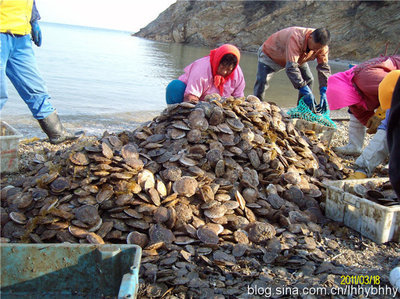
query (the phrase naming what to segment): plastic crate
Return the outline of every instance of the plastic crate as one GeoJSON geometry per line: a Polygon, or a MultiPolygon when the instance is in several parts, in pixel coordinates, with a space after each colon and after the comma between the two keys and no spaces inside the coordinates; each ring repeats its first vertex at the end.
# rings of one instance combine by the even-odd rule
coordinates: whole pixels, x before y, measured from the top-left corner
{"type": "Polygon", "coordinates": [[[81,244],[7,244],[0,244],[1,256],[1,281],[0,298],[117,298],[136,298],[138,287],[138,275],[141,257],[141,248],[136,245],[129,245],[109,244],[103,245],[81,244]]]}
{"type": "Polygon", "coordinates": [[[344,223],[347,226],[359,232],[364,236],[369,238],[379,244],[391,241],[400,243],[400,205],[387,207],[361,197],[351,194],[353,187],[357,184],[364,184],[370,181],[380,183],[388,181],[388,178],[380,178],[376,179],[345,180],[337,181],[324,182],[326,188],[326,195],[325,212],[327,217],[333,220],[344,223]]]}
{"type": "Polygon", "coordinates": [[[18,149],[19,141],[23,136],[15,129],[5,122],[1,120],[0,127],[1,132],[0,137],[0,156],[1,166],[0,173],[14,173],[18,171],[18,149]]]}

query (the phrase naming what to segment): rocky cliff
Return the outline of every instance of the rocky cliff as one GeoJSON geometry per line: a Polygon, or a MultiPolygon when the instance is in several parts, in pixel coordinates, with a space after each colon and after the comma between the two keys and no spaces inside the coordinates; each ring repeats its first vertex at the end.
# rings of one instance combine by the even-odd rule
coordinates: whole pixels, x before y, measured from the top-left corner
{"type": "Polygon", "coordinates": [[[166,10],[155,20],[133,35],[160,41],[195,44],[213,47],[225,43],[231,43],[246,51],[256,51],[269,35],[281,29],[291,26],[314,27],[312,28],[325,27],[331,31],[332,41],[330,47],[330,58],[360,61],[380,55],[385,52],[385,44],[389,41],[388,53],[392,54],[398,45],[400,32],[400,1],[232,1],[195,1],[179,0],[166,10]]]}

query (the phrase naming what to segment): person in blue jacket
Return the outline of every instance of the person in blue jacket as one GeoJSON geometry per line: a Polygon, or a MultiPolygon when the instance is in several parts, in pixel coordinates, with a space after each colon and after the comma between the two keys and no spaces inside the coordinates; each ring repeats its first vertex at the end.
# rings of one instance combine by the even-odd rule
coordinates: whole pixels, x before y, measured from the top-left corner
{"type": "Polygon", "coordinates": [[[8,98],[6,76],[8,77],[16,89],[18,93],[28,106],[31,111],[34,118],[37,119],[42,129],[48,135],[50,143],[57,144],[70,139],[74,139],[75,135],[67,131],[62,125],[55,109],[49,101],[50,97],[44,82],[38,70],[32,46],[31,37],[36,46],[40,47],[42,42],[42,36],[38,21],[40,17],[34,0],[2,0],[0,3],[0,75],[0,110],[2,109],[8,98]]]}

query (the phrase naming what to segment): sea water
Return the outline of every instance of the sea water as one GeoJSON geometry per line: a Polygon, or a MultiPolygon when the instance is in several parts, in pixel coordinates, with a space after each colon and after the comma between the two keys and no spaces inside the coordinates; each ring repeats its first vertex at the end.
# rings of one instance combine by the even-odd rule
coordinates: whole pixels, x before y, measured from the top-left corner
{"type": "MultiPolygon", "coordinates": [[[[142,122],[150,120],[166,108],[165,89],[169,82],[182,74],[184,67],[193,61],[209,54],[210,47],[158,42],[132,36],[130,32],[104,29],[40,22],[43,38],[41,47],[33,46],[38,66],[51,97],[50,101],[57,110],[64,125],[71,130],[83,130],[89,135],[101,135],[104,131],[115,132],[132,129],[142,122]]],[[[1,118],[18,130],[27,138],[35,137],[45,138],[37,122],[32,116],[27,106],[19,96],[9,80],[8,82],[9,99],[1,113],[1,118]]],[[[267,100],[272,101],[283,107],[290,107],[296,105],[297,93],[283,70],[272,78],[267,100]]],[[[246,80],[245,95],[252,94],[257,70],[257,53],[242,52],[240,64],[246,80]]],[[[315,63],[314,63],[312,67],[316,81],[315,63]]],[[[338,66],[336,70],[341,70],[344,66],[338,66]]]]}

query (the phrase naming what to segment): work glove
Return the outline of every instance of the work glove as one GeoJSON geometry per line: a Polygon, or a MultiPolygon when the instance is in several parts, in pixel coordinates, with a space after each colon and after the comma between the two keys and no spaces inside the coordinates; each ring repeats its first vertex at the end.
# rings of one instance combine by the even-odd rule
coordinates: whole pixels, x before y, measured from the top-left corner
{"type": "Polygon", "coordinates": [[[299,91],[305,104],[308,106],[311,111],[315,113],[316,111],[316,105],[315,98],[309,86],[307,84],[299,89],[299,91]]]}
{"type": "Polygon", "coordinates": [[[328,108],[328,105],[326,93],[327,87],[321,87],[320,92],[320,103],[317,105],[316,110],[318,113],[322,113],[322,114],[326,112],[328,108]]]}
{"type": "Polygon", "coordinates": [[[366,132],[370,134],[375,134],[377,131],[378,126],[380,125],[382,120],[385,119],[385,113],[382,109],[381,107],[378,107],[374,115],[369,118],[367,122],[366,127],[368,128],[366,132]]]}
{"type": "Polygon", "coordinates": [[[40,47],[42,42],[42,35],[40,27],[37,21],[33,21],[31,24],[32,29],[31,33],[32,39],[36,46],[40,47]]]}
{"type": "Polygon", "coordinates": [[[363,173],[365,172],[359,171],[355,171],[353,174],[349,175],[347,179],[350,180],[359,179],[363,179],[367,178],[367,174],[363,173]]]}

